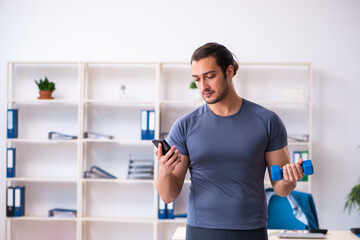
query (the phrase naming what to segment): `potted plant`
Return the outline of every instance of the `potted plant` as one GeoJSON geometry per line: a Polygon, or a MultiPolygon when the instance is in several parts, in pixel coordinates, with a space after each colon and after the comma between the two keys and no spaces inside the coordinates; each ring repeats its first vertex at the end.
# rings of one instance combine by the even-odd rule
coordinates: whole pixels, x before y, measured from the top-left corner
{"type": "Polygon", "coordinates": [[[35,80],[35,82],[37,85],[39,89],[39,94],[41,95],[37,98],[40,99],[53,99],[52,95],[51,97],[53,91],[55,90],[55,84],[54,82],[50,82],[46,76],[44,80],[40,79],[39,82],[35,80]]]}
{"type": "Polygon", "coordinates": [[[348,195],[347,194],[345,205],[343,210],[348,209],[349,214],[354,209],[355,211],[356,207],[360,214],[360,179],[358,184],[354,186],[353,187],[348,195]]]}
{"type": "MultiPolygon", "coordinates": [[[[348,195],[347,195],[345,204],[344,209],[345,211],[347,208],[349,215],[352,210],[357,210],[360,214],[360,180],[359,178],[359,183],[353,186],[353,187],[348,195]]],[[[360,228],[351,228],[351,231],[356,234],[360,234],[360,228]]],[[[358,147],[359,149],[360,147],[360,146],[358,147]]]]}
{"type": "Polygon", "coordinates": [[[191,81],[189,88],[191,89],[192,92],[193,90],[193,94],[194,100],[201,100],[202,98],[200,93],[198,89],[197,88],[195,81],[191,81]]]}

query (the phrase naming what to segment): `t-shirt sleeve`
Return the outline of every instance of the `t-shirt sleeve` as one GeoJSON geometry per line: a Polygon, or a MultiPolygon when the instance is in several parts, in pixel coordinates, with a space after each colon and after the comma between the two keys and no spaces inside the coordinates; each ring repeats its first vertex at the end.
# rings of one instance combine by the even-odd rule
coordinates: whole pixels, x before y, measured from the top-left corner
{"type": "Polygon", "coordinates": [[[171,129],[168,137],[167,140],[170,146],[171,146],[175,145],[176,147],[180,152],[180,154],[188,156],[189,154],[187,149],[186,140],[187,125],[185,121],[181,121],[181,119],[178,119],[173,125],[171,129]]]}
{"type": "Polygon", "coordinates": [[[269,139],[266,151],[267,152],[278,150],[288,145],[287,138],[287,132],[285,126],[282,121],[278,115],[272,112],[271,116],[268,118],[267,123],[267,128],[269,139]]]}

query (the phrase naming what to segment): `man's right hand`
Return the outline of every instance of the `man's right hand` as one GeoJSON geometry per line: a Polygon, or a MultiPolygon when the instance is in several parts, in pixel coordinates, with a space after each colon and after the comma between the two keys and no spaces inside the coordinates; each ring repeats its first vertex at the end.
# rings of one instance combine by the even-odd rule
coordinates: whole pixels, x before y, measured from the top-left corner
{"type": "Polygon", "coordinates": [[[172,146],[170,150],[164,155],[163,156],[162,149],[162,145],[160,142],[154,152],[157,158],[159,165],[159,174],[163,175],[164,176],[171,174],[175,169],[176,165],[180,163],[181,162],[181,158],[179,150],[176,149],[176,146],[172,146]]]}

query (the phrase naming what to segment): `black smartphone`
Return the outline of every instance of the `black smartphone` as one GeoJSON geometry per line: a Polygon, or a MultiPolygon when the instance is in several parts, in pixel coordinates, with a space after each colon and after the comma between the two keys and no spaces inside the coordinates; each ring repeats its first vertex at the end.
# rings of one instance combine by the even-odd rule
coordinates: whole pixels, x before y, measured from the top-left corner
{"type": "MultiPolygon", "coordinates": [[[[162,152],[164,156],[171,148],[169,144],[168,144],[166,140],[162,139],[155,139],[151,141],[153,142],[153,143],[157,148],[158,146],[158,144],[161,143],[162,145],[162,152]]],[[[169,157],[171,158],[173,154],[169,157]]]]}

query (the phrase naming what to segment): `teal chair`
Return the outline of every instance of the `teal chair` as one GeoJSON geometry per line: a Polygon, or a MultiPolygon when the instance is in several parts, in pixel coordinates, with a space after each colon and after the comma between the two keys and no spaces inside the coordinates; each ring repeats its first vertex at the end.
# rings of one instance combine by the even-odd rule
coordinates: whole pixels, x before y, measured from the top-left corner
{"type": "Polygon", "coordinates": [[[287,198],[285,197],[281,197],[277,195],[273,195],[275,196],[272,196],[269,202],[268,211],[268,223],[267,228],[270,229],[276,229],[299,230],[304,230],[307,228],[305,224],[296,219],[293,213],[293,210],[287,198]]]}

